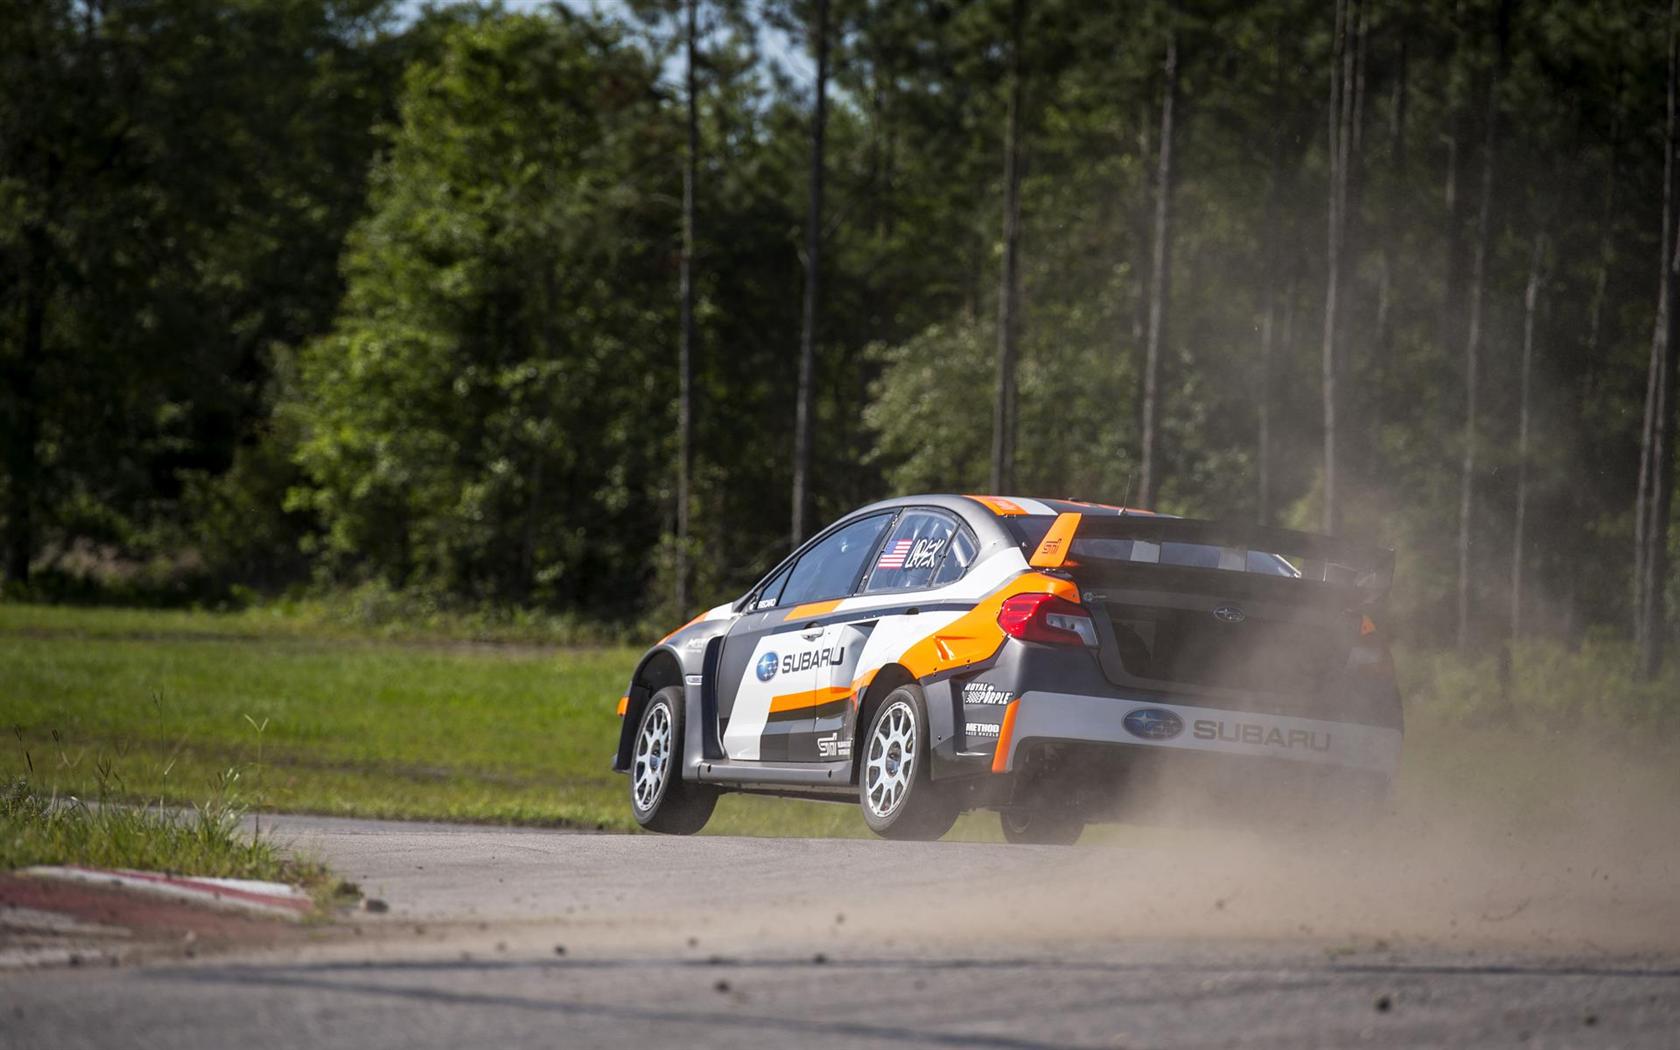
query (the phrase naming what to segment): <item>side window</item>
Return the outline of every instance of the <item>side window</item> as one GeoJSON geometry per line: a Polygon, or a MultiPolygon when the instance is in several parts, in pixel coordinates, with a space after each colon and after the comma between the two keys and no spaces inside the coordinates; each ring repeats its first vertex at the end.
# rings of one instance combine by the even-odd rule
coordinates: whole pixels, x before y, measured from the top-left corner
{"type": "Polygon", "coordinates": [[[891,514],[880,514],[854,522],[831,534],[801,556],[793,568],[777,604],[788,605],[844,597],[850,594],[878,540],[891,518],[891,514]]]}
{"type": "MultiPolygon", "coordinates": [[[[947,561],[957,561],[950,555],[954,547],[953,538],[960,535],[955,522],[944,514],[927,511],[908,511],[902,515],[875,561],[865,592],[880,592],[927,587],[933,582],[947,561]]],[[[950,570],[952,580],[961,573],[963,565],[950,570]]]]}
{"type": "Polygon", "coordinates": [[[758,597],[749,611],[770,608],[774,607],[779,604],[780,596],[787,582],[792,566],[784,567],[760,589],[758,597]]]}
{"type": "Polygon", "coordinates": [[[932,580],[932,586],[939,586],[950,583],[960,578],[974,561],[978,551],[977,544],[966,528],[958,530],[954,536],[941,563],[932,580]]]}

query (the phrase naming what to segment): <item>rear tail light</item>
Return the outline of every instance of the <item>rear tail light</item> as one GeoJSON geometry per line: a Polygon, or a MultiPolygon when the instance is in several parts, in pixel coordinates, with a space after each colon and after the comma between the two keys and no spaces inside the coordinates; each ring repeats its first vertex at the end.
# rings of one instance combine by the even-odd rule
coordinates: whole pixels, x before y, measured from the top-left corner
{"type": "Polygon", "coordinates": [[[1387,645],[1383,642],[1376,625],[1368,615],[1360,615],[1359,637],[1350,648],[1347,661],[1347,668],[1354,673],[1387,676],[1392,675],[1392,660],[1387,645]]]}
{"type": "Polygon", "coordinates": [[[1069,646],[1081,645],[1096,649],[1098,642],[1093,621],[1081,606],[1051,594],[1030,593],[1011,596],[1003,602],[998,615],[999,626],[1008,636],[1022,640],[1052,645],[1069,646]]]}

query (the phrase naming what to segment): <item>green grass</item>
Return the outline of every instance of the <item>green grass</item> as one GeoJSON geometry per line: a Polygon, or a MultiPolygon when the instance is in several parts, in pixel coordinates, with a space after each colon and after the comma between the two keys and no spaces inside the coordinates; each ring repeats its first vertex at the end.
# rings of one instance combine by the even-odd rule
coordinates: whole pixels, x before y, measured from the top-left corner
{"type": "Polygon", "coordinates": [[[151,807],[90,804],[79,799],[53,797],[33,789],[27,780],[16,780],[0,789],[0,870],[37,865],[71,864],[289,882],[318,886],[326,881],[325,868],[285,856],[267,838],[241,829],[239,806],[228,801],[183,812],[151,807]]]}
{"type": "MultiPolygon", "coordinates": [[[[0,784],[25,777],[44,791],[95,797],[104,785],[126,800],[203,805],[236,776],[242,801],[253,808],[361,816],[463,820],[629,830],[625,780],[607,769],[620,725],[614,711],[639,649],[450,641],[424,630],[364,625],[294,607],[220,613],[0,604],[0,725],[16,735],[0,741],[0,784]]],[[[1647,770],[1656,786],[1680,795],[1680,762],[1674,761],[1680,672],[1653,686],[1634,682],[1622,670],[1632,655],[1609,646],[1574,652],[1537,644],[1519,652],[1509,702],[1501,698],[1496,662],[1416,653],[1397,654],[1408,701],[1409,738],[1401,781],[1401,803],[1448,783],[1463,797],[1522,797],[1537,807],[1565,792],[1557,770],[1584,768],[1608,735],[1639,739],[1624,763],[1592,767],[1609,776],[1647,770]]],[[[867,835],[854,806],[727,796],[708,833],[800,835],[867,835]]],[[[995,816],[965,815],[953,838],[996,840],[995,816]]],[[[1162,833],[1122,830],[1126,842],[1162,833]]]]}
{"type": "MultiPolygon", "coordinates": [[[[571,648],[403,640],[267,610],[229,614],[0,604],[0,722],[18,735],[0,750],[0,776],[24,776],[64,793],[94,793],[101,761],[121,769],[126,798],[192,802],[208,792],[230,768],[243,769],[246,797],[258,808],[346,815],[505,822],[623,830],[631,827],[624,779],[608,770],[620,723],[614,710],[639,651],[627,647],[571,648]]],[[[851,806],[730,796],[707,830],[718,833],[861,835],[867,831],[851,806]]],[[[990,823],[974,816],[964,834],[989,834],[990,823]]]]}
{"type": "Polygon", "coordinates": [[[467,612],[437,608],[379,587],[368,586],[330,596],[282,601],[227,610],[55,605],[0,601],[0,631],[102,637],[197,637],[453,643],[476,642],[512,645],[608,644],[625,641],[626,628],[580,622],[572,618],[520,610],[467,612]]]}

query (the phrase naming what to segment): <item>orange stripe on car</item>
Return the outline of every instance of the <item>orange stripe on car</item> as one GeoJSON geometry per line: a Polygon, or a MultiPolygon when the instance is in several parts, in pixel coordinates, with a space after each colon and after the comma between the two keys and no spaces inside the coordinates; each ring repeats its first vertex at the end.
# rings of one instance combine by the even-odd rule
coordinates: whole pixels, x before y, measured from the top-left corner
{"type": "Polygon", "coordinates": [[[994,496],[968,495],[967,497],[980,503],[985,506],[995,514],[1002,516],[1019,516],[1028,513],[1020,505],[1008,499],[994,496]]]}
{"type": "Polygon", "coordinates": [[[1064,563],[1075,534],[1083,517],[1078,512],[1062,512],[1055,520],[1031,558],[1029,564],[1036,568],[1057,568],[1064,563]]]}
{"type": "Polygon", "coordinates": [[[828,704],[847,699],[852,695],[852,689],[848,686],[830,686],[807,691],[773,697],[770,702],[769,711],[773,713],[819,707],[828,704]]]}
{"type": "Polygon", "coordinates": [[[1013,595],[1024,593],[1048,593],[1078,603],[1079,590],[1070,581],[1035,572],[1024,572],[1011,579],[982,599],[969,611],[939,630],[907,648],[898,661],[912,676],[921,679],[933,674],[988,659],[997,652],[1005,637],[997,618],[1003,602],[1013,595]]]}
{"type": "Polygon", "coordinates": [[[1018,706],[1020,702],[1019,697],[1007,704],[1002,720],[991,767],[993,773],[1002,773],[1007,771],[1008,757],[1014,729],[1018,706]]]}
{"type": "Polygon", "coordinates": [[[706,616],[708,612],[703,612],[698,615],[680,627],[674,630],[661,639],[658,644],[663,644],[693,625],[702,621],[706,616]]]}
{"type": "Polygon", "coordinates": [[[805,603],[791,608],[784,617],[784,622],[798,619],[818,617],[834,611],[841,605],[842,598],[833,600],[805,603]]]}
{"type": "Polygon", "coordinates": [[[618,717],[622,718],[626,715],[629,702],[629,696],[621,696],[617,704],[616,711],[618,717]]]}

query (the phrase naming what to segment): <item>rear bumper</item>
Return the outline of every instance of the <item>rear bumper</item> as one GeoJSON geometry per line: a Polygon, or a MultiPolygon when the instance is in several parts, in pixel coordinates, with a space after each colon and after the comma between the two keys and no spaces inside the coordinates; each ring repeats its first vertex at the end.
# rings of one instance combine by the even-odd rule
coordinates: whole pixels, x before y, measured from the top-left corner
{"type": "Polygon", "coordinates": [[[1047,742],[1070,742],[1277,759],[1311,766],[1344,768],[1391,778],[1398,769],[1402,739],[1401,730],[1370,725],[1209,708],[1123,697],[1028,690],[1012,702],[1008,733],[999,740],[992,764],[993,772],[1015,771],[1025,748],[1047,742]]]}

